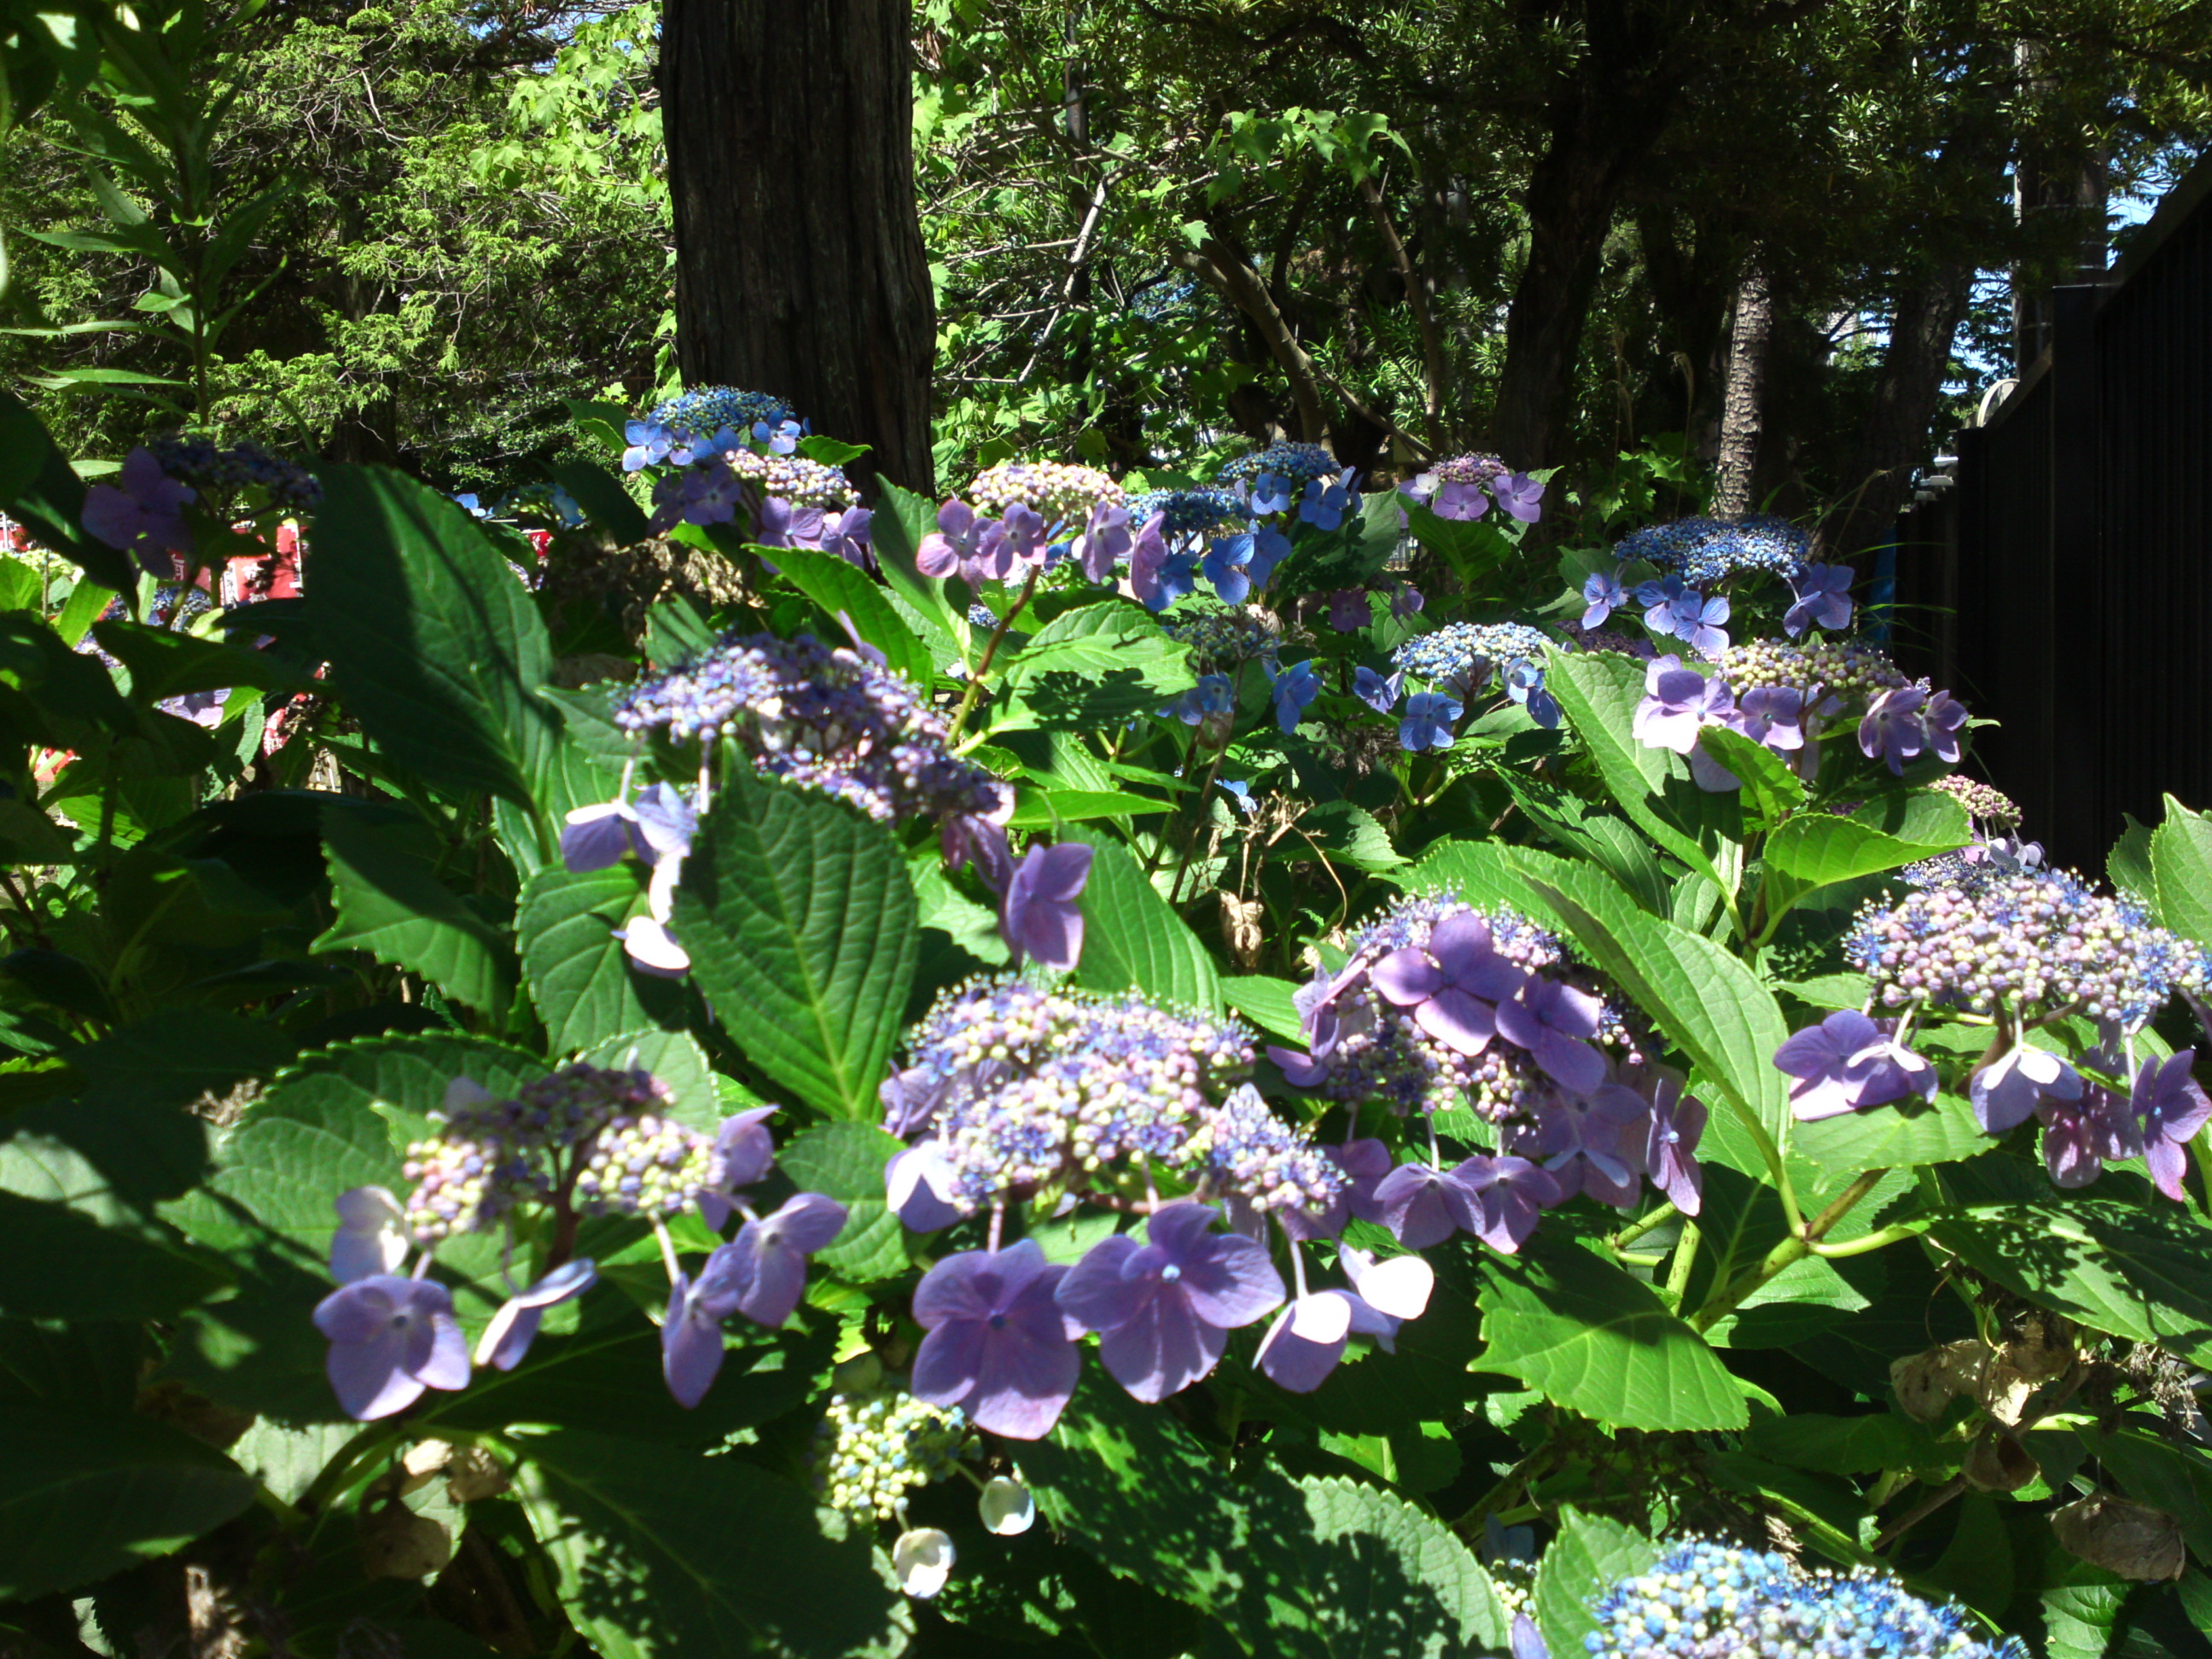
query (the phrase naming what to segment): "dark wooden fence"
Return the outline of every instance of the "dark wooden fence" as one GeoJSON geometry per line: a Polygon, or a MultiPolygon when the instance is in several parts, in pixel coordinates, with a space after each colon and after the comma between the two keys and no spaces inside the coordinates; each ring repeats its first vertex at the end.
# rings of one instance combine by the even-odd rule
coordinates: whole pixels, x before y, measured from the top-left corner
{"type": "Polygon", "coordinates": [[[2002,725],[1975,733],[1973,768],[2022,805],[2028,836],[2043,841],[2054,860],[2095,873],[2130,817],[2154,823],[2166,793],[2198,809],[2212,805],[2212,162],[2178,185],[2105,283],[2054,290],[2051,347],[1983,424],[1958,434],[1954,484],[1900,520],[1896,556],[1895,648],[1910,672],[1924,672],[2002,725]]]}

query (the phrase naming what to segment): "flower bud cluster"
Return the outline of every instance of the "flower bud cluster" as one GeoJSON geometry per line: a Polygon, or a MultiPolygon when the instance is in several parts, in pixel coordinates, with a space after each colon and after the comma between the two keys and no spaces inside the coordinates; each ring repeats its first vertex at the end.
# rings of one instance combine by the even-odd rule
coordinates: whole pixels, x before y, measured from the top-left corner
{"type": "Polygon", "coordinates": [[[1648,1571],[1624,1580],[1600,1597],[1592,1607],[1601,1627],[1584,1639],[1589,1654],[1600,1659],[1996,1659],[2018,1651],[2008,1644],[1992,1644],[1973,1636],[1959,1608],[1914,1598],[1893,1577],[1865,1569],[1846,1575],[1802,1569],[1780,1554],[1756,1553],[1703,1539],[1674,1543],[1648,1571]]]}
{"type": "Polygon", "coordinates": [[[1409,674],[1461,684],[1470,690],[1487,679],[1493,671],[1526,662],[1540,669],[1547,647],[1556,642],[1536,628],[1513,623],[1483,624],[1457,623],[1408,641],[1393,652],[1392,665],[1409,674]]]}
{"type": "Polygon", "coordinates": [[[910,1066],[884,1089],[889,1127],[905,1134],[925,1129],[954,1174],[951,1200],[964,1214],[1061,1184],[1073,1190],[1123,1170],[1139,1174],[1154,1164],[1263,1210],[1289,1206],[1319,1212],[1335,1202],[1340,1190],[1340,1169],[1271,1114],[1251,1091],[1236,1086],[1254,1062],[1253,1035],[1239,1023],[1161,1008],[1136,995],[1048,991],[1004,979],[972,981],[945,994],[912,1035],[910,1066]]]}
{"type": "Polygon", "coordinates": [[[1717,658],[1717,672],[1741,698],[1759,689],[1786,689],[1800,692],[1806,710],[1830,716],[1850,705],[1855,711],[1888,690],[1902,689],[1911,684],[1884,654],[1864,647],[1819,640],[1801,646],[1774,640],[1753,640],[1724,648],[1717,658]]]}
{"type": "Polygon", "coordinates": [[[1224,485],[1248,483],[1269,476],[1286,482],[1295,492],[1314,479],[1336,477],[1342,470],[1340,463],[1322,445],[1280,440],[1256,452],[1232,459],[1219,469],[1216,480],[1224,485]]]}
{"type": "Polygon", "coordinates": [[[1194,537],[1249,520],[1252,511],[1247,501],[1235,491],[1221,488],[1203,487],[1186,489],[1159,489],[1143,492],[1128,499],[1131,526],[1139,528],[1158,517],[1163,534],[1170,538],[1194,537]]]}
{"type": "Polygon", "coordinates": [[[1874,901],[1862,908],[1844,943],[1845,959],[1869,978],[1886,1006],[1927,1000],[1980,1014],[1994,1014],[2000,1001],[2016,1016],[2034,1016],[2065,1008],[2131,1030],[2139,1028],[2177,988],[2197,989],[2206,979],[2206,953],[2151,923],[2142,906],[2132,899],[2098,895],[2071,872],[2020,870],[1914,891],[1893,908],[1874,901]]]}
{"type": "Polygon", "coordinates": [[[745,447],[730,451],[723,459],[737,477],[764,496],[783,499],[796,507],[838,510],[858,505],[859,495],[841,469],[799,455],[760,454],[745,447]]]}
{"type": "Polygon", "coordinates": [[[976,475],[963,497],[986,515],[1002,516],[1008,507],[1018,503],[1038,514],[1047,525],[1083,526],[1096,506],[1117,507],[1125,504],[1122,487],[1103,471],[1076,464],[1023,460],[1000,463],[976,475]]]}
{"type": "Polygon", "coordinates": [[[1640,559],[1663,570],[1677,573],[1689,584],[1703,588],[1739,572],[1763,572],[1793,579],[1802,573],[1808,559],[1811,544],[1805,531],[1784,520],[1767,515],[1752,515],[1738,522],[1698,516],[1639,527],[1614,545],[1614,556],[1622,562],[1640,559]]]}
{"type": "Polygon", "coordinates": [[[322,504],[321,485],[304,466],[274,456],[249,441],[220,447],[207,438],[172,434],[151,439],[147,445],[166,476],[192,486],[204,498],[223,499],[251,488],[265,493],[268,506],[289,514],[313,514],[322,504]]]}
{"type": "Polygon", "coordinates": [[[416,1185],[405,1205],[407,1227],[419,1243],[489,1227],[520,1203],[548,1196],[561,1185],[564,1158],[576,1169],[579,1196],[589,1190],[592,1213],[671,1213],[720,1177],[708,1139],[659,1115],[669,1098],[667,1087],[647,1072],[602,1069],[579,1063],[525,1085],[512,1098],[459,1103],[434,1115],[436,1133],[408,1146],[403,1173],[416,1185]],[[665,1197],[679,1179],[690,1182],[671,1202],[665,1197]]]}
{"type": "Polygon", "coordinates": [[[2021,810],[2008,797],[1988,784],[1956,774],[1936,781],[1929,787],[1954,796],[1973,819],[1990,824],[2016,826],[2022,819],[2021,810]]]}
{"type": "Polygon", "coordinates": [[[720,1184],[720,1162],[708,1138],[678,1122],[648,1113],[617,1115],[601,1129],[575,1178],[574,1203],[579,1212],[586,1215],[624,1214],[669,1218],[692,1205],[700,1192],[720,1184]]]}
{"type": "Polygon", "coordinates": [[[1206,609],[1181,613],[1164,619],[1161,626],[1169,637],[1190,647],[1194,656],[1208,667],[1232,666],[1250,659],[1273,657],[1283,642],[1283,635],[1255,614],[1224,609],[1206,609]]]}
{"type": "Polygon", "coordinates": [[[1511,473],[1512,470],[1498,456],[1485,453],[1468,453],[1439,460],[1427,470],[1427,475],[1437,484],[1486,485],[1511,473]]]}
{"type": "Polygon", "coordinates": [[[759,774],[847,799],[878,821],[962,812],[989,813],[1000,804],[1003,786],[988,772],[946,753],[947,729],[911,682],[846,647],[830,648],[805,634],[790,641],[733,633],[630,691],[614,709],[615,724],[634,735],[659,730],[674,742],[732,740],[748,755],[759,774]]]}
{"type": "Polygon", "coordinates": [[[952,1474],[969,1428],[965,1413],[957,1407],[941,1410],[896,1389],[869,1394],[834,1395],[818,1428],[812,1460],[814,1488],[825,1504],[861,1522],[891,1520],[903,1512],[909,1492],[952,1474]]]}
{"type": "Polygon", "coordinates": [[[706,437],[726,427],[744,434],[763,422],[773,428],[797,417],[788,404],[769,394],[723,386],[696,387],[653,408],[646,417],[650,423],[679,436],[706,437]]]}

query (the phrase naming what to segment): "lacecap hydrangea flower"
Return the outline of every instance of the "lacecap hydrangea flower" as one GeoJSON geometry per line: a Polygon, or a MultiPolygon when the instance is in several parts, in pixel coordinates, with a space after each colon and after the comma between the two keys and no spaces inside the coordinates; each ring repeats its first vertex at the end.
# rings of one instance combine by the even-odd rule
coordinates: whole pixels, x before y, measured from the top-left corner
{"type": "Polygon", "coordinates": [[[2202,994],[2209,971],[2205,951],[2152,923],[2141,903],[2128,895],[2101,896],[2070,872],[1993,872],[1987,876],[1909,893],[1901,902],[1870,902],[1861,909],[1844,944],[1846,959],[1869,979],[1881,1003],[1897,1008],[1924,1001],[1974,1014],[2035,1018],[2064,1010],[2130,1031],[2140,1029],[2177,989],[2202,994]]]}
{"type": "Polygon", "coordinates": [[[1626,1578],[1599,1596],[1591,1607],[1600,1627],[1584,1641],[1590,1659],[2027,1659],[2026,1650],[2008,1638],[1993,1643],[1979,1637],[1959,1607],[1922,1601],[1888,1575],[1866,1569],[1847,1573],[1802,1568],[1780,1554],[1755,1552],[1706,1539],[1674,1542],[1646,1571],[1626,1578]]]}
{"type": "Polygon", "coordinates": [[[1808,532],[1784,520],[1768,515],[1750,515],[1738,521],[1695,517],[1641,526],[1614,544],[1614,556],[1621,562],[1640,560],[1681,577],[1687,584],[1702,588],[1741,573],[1764,573],[1791,580],[1800,575],[1807,563],[1811,543],[1808,532]]]}
{"type": "Polygon", "coordinates": [[[1056,1189],[1079,1194],[1129,1176],[1144,1183],[1153,1171],[1172,1174],[1210,1196],[1232,1197],[1256,1211],[1289,1210],[1319,1215],[1338,1202],[1345,1180],[1340,1165],[1271,1112],[1242,1082],[1253,1064],[1253,1035],[1239,1023],[1163,1009],[1136,994],[1050,990],[1004,979],[975,981],[946,994],[909,1037],[909,1063],[883,1086],[887,1128],[917,1143],[887,1173],[893,1203],[910,1225],[925,1230],[1056,1189]]]}
{"type": "Polygon", "coordinates": [[[1286,487],[1287,495],[1282,505],[1267,507],[1255,500],[1255,506],[1261,512],[1285,510],[1290,501],[1297,500],[1309,483],[1338,477],[1342,466],[1324,446],[1291,441],[1278,441],[1255,452],[1231,459],[1218,470],[1218,481],[1224,485],[1256,485],[1262,480],[1273,480],[1286,487]]]}
{"type": "Polygon", "coordinates": [[[807,634],[787,641],[769,635],[732,634],[625,693],[613,710],[614,723],[635,737],[659,734],[676,744],[729,741],[761,775],[848,800],[877,820],[997,811],[1003,804],[1004,787],[989,772],[947,753],[948,730],[912,683],[853,649],[825,646],[807,634]]]}
{"type": "Polygon", "coordinates": [[[1391,665],[1404,675],[1428,679],[1464,705],[1496,675],[1498,690],[1512,701],[1524,704],[1537,725],[1555,727],[1560,718],[1559,707],[1544,685],[1545,648],[1558,643],[1532,626],[1511,623],[1481,624],[1456,623],[1407,641],[1391,653],[1391,665]]]}

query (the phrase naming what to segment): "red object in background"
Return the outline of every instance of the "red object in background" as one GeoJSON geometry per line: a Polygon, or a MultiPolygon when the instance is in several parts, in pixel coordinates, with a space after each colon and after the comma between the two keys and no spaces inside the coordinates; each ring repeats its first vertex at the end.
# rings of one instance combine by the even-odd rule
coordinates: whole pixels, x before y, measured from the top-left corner
{"type": "MultiPolygon", "coordinates": [[[[276,527],[273,555],[235,556],[227,562],[222,601],[228,605],[254,603],[264,599],[296,598],[301,592],[300,572],[301,538],[296,525],[288,520],[276,527]]],[[[245,532],[251,526],[239,526],[245,532]]]]}
{"type": "Polygon", "coordinates": [[[22,526],[10,525],[6,528],[5,546],[11,552],[21,552],[32,550],[32,544],[28,532],[22,526]]]}
{"type": "Polygon", "coordinates": [[[543,561],[550,546],[551,532],[541,529],[535,529],[526,532],[527,537],[534,549],[538,558],[543,561]]]}

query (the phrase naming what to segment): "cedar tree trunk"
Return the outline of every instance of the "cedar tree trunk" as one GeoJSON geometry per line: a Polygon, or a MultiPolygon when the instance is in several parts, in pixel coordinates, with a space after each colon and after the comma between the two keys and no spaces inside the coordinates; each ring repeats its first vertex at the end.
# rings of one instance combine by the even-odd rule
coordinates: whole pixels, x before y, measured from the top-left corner
{"type": "Polygon", "coordinates": [[[1684,78],[1683,70],[1668,66],[1696,10],[1674,20],[1632,0],[1591,0],[1586,9],[1586,52],[1571,78],[1553,94],[1548,144],[1534,171],[1525,203],[1531,228],[1528,258],[1509,310],[1494,434],[1497,450],[1516,468],[1552,465],[1560,460],[1571,408],[1578,348],[1601,270],[1605,243],[1633,173],[1662,136],[1684,78]]]}
{"type": "Polygon", "coordinates": [[[678,261],[678,357],[687,384],[730,384],[782,397],[822,434],[869,446],[872,453],[848,469],[858,483],[879,476],[922,493],[933,493],[929,407],[935,316],[913,183],[908,5],[902,0],[666,0],[660,71],[678,261]]]}
{"type": "Polygon", "coordinates": [[[1912,471],[1924,459],[1951,356],[1953,340],[1966,306],[1972,270],[1966,264],[1945,260],[1899,295],[1871,406],[1841,479],[1844,492],[1818,530],[1820,556],[1850,562],[1889,538],[1905,498],[1912,471]]]}
{"type": "Polygon", "coordinates": [[[1755,260],[1747,269],[1738,289],[1723,407],[1714,514],[1723,519],[1740,519],[1751,510],[1768,356],[1774,320],[1773,298],[1765,275],[1755,260]]]}

